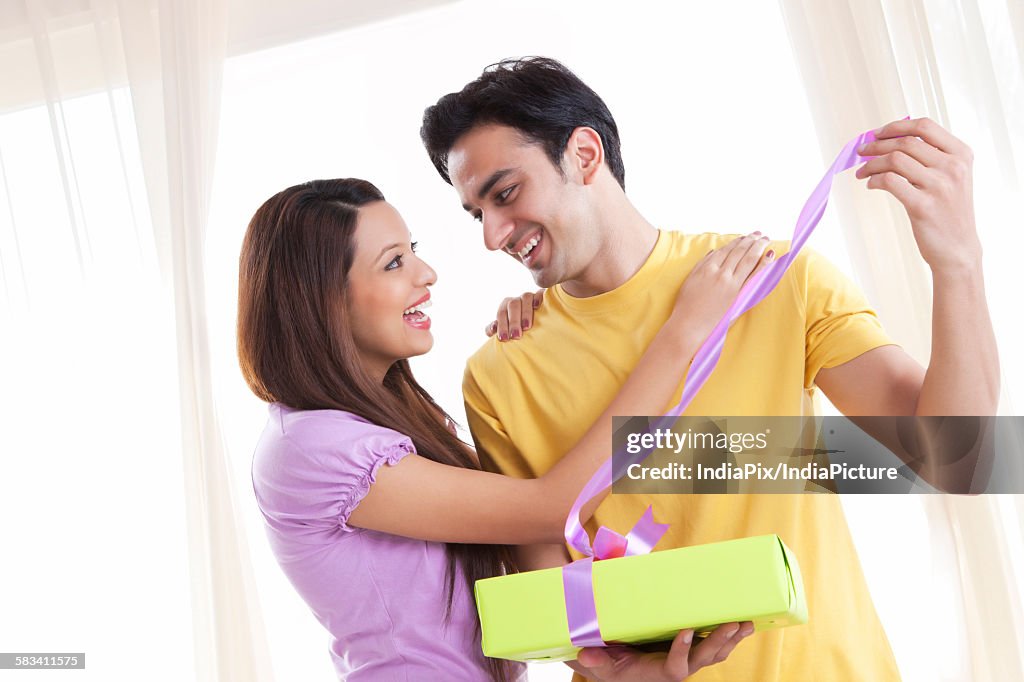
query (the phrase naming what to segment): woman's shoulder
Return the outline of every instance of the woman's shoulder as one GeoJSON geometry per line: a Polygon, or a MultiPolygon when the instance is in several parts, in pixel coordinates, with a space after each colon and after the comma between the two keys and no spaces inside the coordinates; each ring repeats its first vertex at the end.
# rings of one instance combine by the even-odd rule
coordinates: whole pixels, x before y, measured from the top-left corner
{"type": "Polygon", "coordinates": [[[255,449],[252,465],[252,480],[258,503],[265,516],[278,524],[277,529],[292,528],[297,521],[301,533],[312,532],[309,527],[322,523],[322,528],[334,529],[340,521],[344,529],[349,514],[367,492],[381,466],[395,463],[414,452],[411,440],[398,432],[376,425],[357,415],[339,410],[297,410],[277,404],[271,406],[268,423],[255,449]]]}
{"type": "Polygon", "coordinates": [[[267,427],[261,440],[275,442],[305,451],[310,454],[327,451],[336,453],[340,450],[349,451],[375,452],[385,454],[397,448],[412,452],[411,440],[407,436],[389,428],[371,422],[361,416],[347,411],[331,409],[301,410],[274,402],[270,407],[267,427]]]}

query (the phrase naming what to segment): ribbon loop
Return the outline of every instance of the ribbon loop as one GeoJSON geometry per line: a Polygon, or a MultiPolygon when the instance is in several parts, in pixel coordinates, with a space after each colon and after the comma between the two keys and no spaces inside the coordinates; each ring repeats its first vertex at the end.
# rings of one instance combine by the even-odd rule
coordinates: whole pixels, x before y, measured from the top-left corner
{"type": "Polygon", "coordinates": [[[634,556],[650,553],[669,528],[669,524],[659,524],[653,521],[653,507],[649,505],[646,511],[627,536],[626,556],[634,556]]]}
{"type": "Polygon", "coordinates": [[[593,545],[594,551],[594,558],[598,560],[613,558],[619,558],[625,556],[628,542],[627,538],[605,526],[601,526],[597,531],[593,545]]]}

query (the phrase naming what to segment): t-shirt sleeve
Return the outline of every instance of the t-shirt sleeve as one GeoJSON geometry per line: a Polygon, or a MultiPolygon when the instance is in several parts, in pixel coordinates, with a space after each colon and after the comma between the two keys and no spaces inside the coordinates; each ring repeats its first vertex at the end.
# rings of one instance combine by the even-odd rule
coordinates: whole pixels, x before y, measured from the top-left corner
{"type": "Polygon", "coordinates": [[[472,364],[468,364],[464,373],[463,386],[463,394],[468,425],[470,429],[481,465],[484,470],[520,478],[535,478],[526,461],[505,430],[474,373],[472,364]]]}
{"type": "Polygon", "coordinates": [[[257,493],[261,507],[267,517],[293,529],[314,534],[319,531],[354,531],[347,523],[351,513],[367,494],[381,466],[394,464],[415,451],[409,437],[382,429],[361,429],[357,436],[349,429],[340,429],[333,438],[330,424],[316,426],[316,433],[310,433],[311,427],[299,429],[283,438],[281,456],[273,458],[273,463],[258,472],[257,493]]]}
{"type": "Polygon", "coordinates": [[[825,258],[813,250],[805,248],[796,260],[803,266],[797,269],[804,289],[806,305],[805,325],[805,369],[804,386],[810,389],[820,369],[834,367],[849,361],[872,349],[894,343],[883,328],[877,315],[855,283],[825,258]]]}

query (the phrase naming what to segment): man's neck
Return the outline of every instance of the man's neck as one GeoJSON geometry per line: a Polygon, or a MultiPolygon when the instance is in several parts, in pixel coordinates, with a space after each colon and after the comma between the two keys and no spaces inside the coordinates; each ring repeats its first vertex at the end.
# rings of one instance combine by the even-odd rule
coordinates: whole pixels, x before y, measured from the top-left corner
{"type": "Polygon", "coordinates": [[[594,296],[614,290],[626,282],[638,272],[650,255],[658,239],[658,230],[646,220],[624,196],[618,205],[600,213],[599,223],[596,227],[605,238],[597,255],[587,266],[580,277],[562,283],[563,290],[573,297],[584,298],[594,296]]]}

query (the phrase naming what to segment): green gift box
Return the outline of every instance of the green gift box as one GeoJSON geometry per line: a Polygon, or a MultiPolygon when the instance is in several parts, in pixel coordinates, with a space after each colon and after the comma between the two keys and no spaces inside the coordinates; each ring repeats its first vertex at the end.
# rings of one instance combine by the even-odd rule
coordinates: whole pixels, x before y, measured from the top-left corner
{"type": "MultiPolygon", "coordinates": [[[[637,644],[671,640],[679,630],[693,628],[699,635],[722,623],[752,621],[757,631],[807,623],[808,614],[801,576],[795,557],[777,535],[765,535],[593,562],[594,594],[601,634],[606,642],[637,644]]],[[[482,649],[486,656],[524,661],[558,661],[575,659],[579,649],[570,642],[561,569],[554,568],[480,580],[475,583],[475,594],[482,631],[482,649]]]]}

